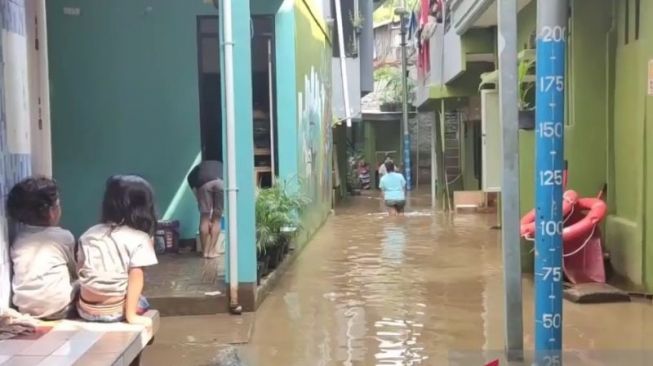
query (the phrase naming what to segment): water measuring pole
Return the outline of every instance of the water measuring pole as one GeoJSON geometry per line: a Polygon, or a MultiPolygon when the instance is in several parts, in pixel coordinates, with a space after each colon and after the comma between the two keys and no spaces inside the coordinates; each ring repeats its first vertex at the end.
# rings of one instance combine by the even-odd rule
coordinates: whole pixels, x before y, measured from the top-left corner
{"type": "Polygon", "coordinates": [[[562,237],[563,223],[562,208],[563,204],[564,136],[565,68],[568,13],[568,0],[537,0],[536,98],[536,221],[535,259],[535,348],[537,365],[560,365],[562,361],[562,307],[563,301],[562,278],[562,237]]]}
{"type": "Polygon", "coordinates": [[[404,174],[406,181],[406,189],[410,191],[412,187],[411,156],[411,140],[409,131],[408,112],[408,91],[407,50],[406,52],[407,44],[407,21],[410,13],[407,9],[405,0],[402,7],[395,10],[395,14],[400,17],[401,55],[402,105],[402,118],[403,140],[404,174]]]}

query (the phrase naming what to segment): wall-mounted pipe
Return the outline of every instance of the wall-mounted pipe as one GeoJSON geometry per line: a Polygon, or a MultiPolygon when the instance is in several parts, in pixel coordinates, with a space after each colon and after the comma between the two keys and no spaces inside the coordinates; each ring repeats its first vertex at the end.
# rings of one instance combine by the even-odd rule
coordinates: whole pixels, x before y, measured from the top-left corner
{"type": "Polygon", "coordinates": [[[343,28],[343,18],[342,13],[341,0],[335,0],[336,19],[337,23],[338,37],[339,51],[340,55],[341,71],[344,104],[345,108],[345,116],[347,127],[351,127],[352,124],[349,95],[349,87],[347,70],[343,28]]]}
{"type": "MultiPolygon", "coordinates": [[[[237,204],[238,196],[236,166],[236,141],[235,130],[236,126],[235,117],[234,84],[234,59],[233,52],[234,48],[232,18],[232,0],[222,0],[222,27],[224,46],[224,77],[226,116],[227,148],[227,188],[228,226],[229,252],[228,261],[229,265],[230,297],[230,311],[235,314],[239,314],[243,311],[238,299],[239,280],[238,275],[238,265],[237,204]]],[[[213,3],[219,8],[217,0],[213,3]]]]}

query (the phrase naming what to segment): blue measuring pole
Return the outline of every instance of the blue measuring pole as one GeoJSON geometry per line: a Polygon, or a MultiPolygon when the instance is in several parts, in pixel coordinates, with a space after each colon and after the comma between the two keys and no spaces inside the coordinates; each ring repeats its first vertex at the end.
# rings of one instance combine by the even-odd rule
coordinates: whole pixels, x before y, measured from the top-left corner
{"type": "Polygon", "coordinates": [[[565,71],[568,6],[567,0],[538,0],[537,4],[538,22],[537,26],[536,77],[536,220],[535,263],[535,348],[537,365],[560,365],[562,361],[562,306],[563,302],[562,241],[563,219],[562,213],[563,197],[565,71]]]}
{"type": "Polygon", "coordinates": [[[408,191],[412,190],[412,181],[411,158],[411,139],[409,134],[404,134],[403,147],[404,166],[403,173],[406,180],[406,188],[408,191]]]}

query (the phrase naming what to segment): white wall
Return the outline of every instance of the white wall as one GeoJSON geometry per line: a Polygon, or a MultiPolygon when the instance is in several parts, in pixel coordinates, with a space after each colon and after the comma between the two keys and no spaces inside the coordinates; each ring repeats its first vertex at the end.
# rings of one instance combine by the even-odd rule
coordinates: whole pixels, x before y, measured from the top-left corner
{"type": "Polygon", "coordinates": [[[8,254],[9,242],[4,198],[13,184],[31,173],[30,155],[31,143],[30,139],[31,129],[28,71],[28,42],[26,38],[27,24],[25,17],[25,0],[0,0],[0,7],[4,12],[0,39],[1,43],[2,74],[0,80],[0,98],[5,108],[4,119],[0,121],[0,198],[0,255],[0,309],[5,308],[9,305],[10,287],[9,277],[10,269],[10,262],[8,254]]]}
{"type": "Polygon", "coordinates": [[[28,0],[26,4],[28,59],[29,93],[29,100],[31,128],[32,173],[38,175],[52,176],[51,128],[50,111],[49,81],[47,43],[47,30],[45,0],[28,0]],[[38,41],[38,50],[36,46],[38,41]]]}
{"type": "Polygon", "coordinates": [[[358,117],[361,111],[360,61],[360,58],[346,58],[346,66],[348,77],[348,86],[350,113],[346,113],[343,94],[340,58],[332,58],[332,78],[333,108],[334,118],[343,119],[347,117],[358,117]]]}

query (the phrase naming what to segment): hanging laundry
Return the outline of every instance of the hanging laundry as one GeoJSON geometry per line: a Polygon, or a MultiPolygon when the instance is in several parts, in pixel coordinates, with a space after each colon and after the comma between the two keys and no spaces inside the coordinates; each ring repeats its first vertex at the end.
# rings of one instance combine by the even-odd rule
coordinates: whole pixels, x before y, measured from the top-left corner
{"type": "Polygon", "coordinates": [[[425,77],[430,71],[430,64],[429,49],[430,39],[423,40],[423,33],[425,26],[429,23],[430,7],[430,0],[420,0],[420,17],[419,21],[420,33],[420,37],[419,42],[420,46],[418,50],[418,72],[421,77],[425,77]]]}
{"type": "Polygon", "coordinates": [[[416,33],[419,26],[417,18],[415,12],[411,12],[408,25],[408,38],[409,40],[413,38],[413,37],[416,33]]]}

